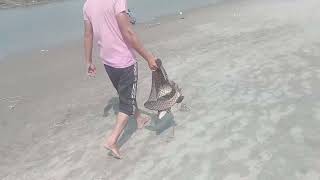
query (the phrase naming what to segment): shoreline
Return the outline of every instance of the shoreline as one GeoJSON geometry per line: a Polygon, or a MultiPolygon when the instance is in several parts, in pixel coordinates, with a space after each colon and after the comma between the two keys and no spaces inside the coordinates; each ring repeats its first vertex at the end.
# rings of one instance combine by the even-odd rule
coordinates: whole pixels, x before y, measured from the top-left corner
{"type": "MultiPolygon", "coordinates": [[[[208,5],[201,7],[197,7],[190,9],[184,10],[182,15],[179,14],[179,12],[169,14],[160,16],[154,17],[149,20],[145,22],[138,22],[134,25],[134,29],[138,31],[145,31],[146,29],[153,28],[162,24],[165,24],[172,21],[173,20],[184,20],[185,16],[189,16],[187,15],[190,14],[204,10],[220,6],[224,4],[232,3],[237,0],[224,0],[226,1],[222,1],[208,4],[208,5]]],[[[25,52],[18,52],[7,54],[2,57],[0,57],[0,64],[5,62],[8,61],[17,60],[25,56],[33,56],[39,53],[41,54],[41,53],[45,54],[48,50],[56,50],[68,48],[73,47],[80,43],[82,43],[82,37],[81,37],[74,40],[67,40],[61,43],[49,44],[48,45],[43,47],[44,48],[34,48],[25,52]]],[[[60,3],[66,0],[55,0],[55,1],[51,3],[60,3]]],[[[144,38],[147,40],[150,38],[144,38]]],[[[79,27],[82,28],[84,27],[79,27]]]]}
{"type": "Polygon", "coordinates": [[[65,1],[66,0],[43,0],[39,1],[33,1],[20,4],[12,2],[10,5],[10,2],[3,2],[3,4],[0,4],[0,11],[5,10],[15,9],[20,8],[29,8],[45,5],[53,3],[57,3],[65,1]]]}
{"type": "MultiPolygon", "coordinates": [[[[50,47],[59,46],[60,44],[69,43],[69,41],[74,41],[81,38],[83,26],[81,8],[82,10],[82,1],[69,0],[67,1],[55,1],[51,3],[45,4],[41,7],[37,6],[31,6],[27,8],[0,10],[0,16],[5,19],[2,30],[0,28],[0,34],[4,35],[3,39],[0,43],[0,61],[1,61],[9,56],[19,53],[25,53],[45,47],[50,47]],[[32,31],[23,31],[26,24],[33,24],[32,31]],[[55,13],[54,9],[59,9],[60,13],[55,15],[52,15],[55,13]],[[18,17],[24,17],[29,20],[25,21],[18,17]],[[63,28],[56,28],[61,26],[63,28]],[[8,35],[7,32],[11,32],[8,35]]],[[[149,7],[153,10],[145,10],[142,6],[142,2],[137,3],[133,0],[129,6],[138,22],[145,23],[156,21],[163,16],[177,15],[181,11],[185,11],[184,9],[200,8],[203,6],[209,6],[221,3],[219,0],[203,0],[203,2],[193,8],[194,0],[186,0],[190,5],[184,5],[179,8],[179,2],[182,0],[178,0],[174,7],[169,10],[161,10],[161,6],[157,11],[155,7],[149,7]]],[[[159,5],[164,5],[167,3],[159,3],[159,5]]]]}

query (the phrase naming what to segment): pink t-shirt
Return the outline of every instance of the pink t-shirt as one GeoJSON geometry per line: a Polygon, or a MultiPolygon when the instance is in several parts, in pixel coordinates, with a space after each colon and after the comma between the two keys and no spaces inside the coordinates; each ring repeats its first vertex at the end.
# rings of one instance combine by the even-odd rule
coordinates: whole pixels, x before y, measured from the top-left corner
{"type": "Polygon", "coordinates": [[[123,68],[128,67],[132,65],[136,62],[134,52],[132,48],[125,42],[120,31],[116,18],[116,15],[122,12],[127,12],[127,0],[87,0],[85,3],[83,8],[84,18],[85,21],[90,21],[93,28],[94,38],[98,45],[100,52],[100,56],[102,59],[104,64],[116,68],[123,68]]]}

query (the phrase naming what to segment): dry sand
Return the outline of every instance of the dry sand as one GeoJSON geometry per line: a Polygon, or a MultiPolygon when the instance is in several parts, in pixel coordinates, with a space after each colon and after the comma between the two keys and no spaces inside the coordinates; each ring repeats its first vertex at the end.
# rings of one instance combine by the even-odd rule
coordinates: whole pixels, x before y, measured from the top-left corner
{"type": "MultiPolygon", "coordinates": [[[[0,64],[0,98],[14,97],[0,100],[0,179],[9,180],[66,180],[70,179],[81,180],[215,180],[320,180],[320,174],[320,68],[320,2],[316,0],[293,1],[285,0],[245,0],[233,1],[184,13],[184,20],[177,17],[165,17],[156,22],[154,26],[140,25],[137,30],[152,51],[162,59],[170,77],[181,85],[186,97],[185,102],[191,111],[185,111],[184,107],[175,107],[171,116],[162,121],[154,121],[148,129],[136,131],[134,121],[131,120],[121,141],[124,160],[111,159],[101,145],[114,123],[116,107],[115,93],[98,59],[99,73],[95,79],[85,78],[81,41],[64,46],[50,49],[46,52],[36,52],[11,58],[0,64]],[[175,124],[175,131],[171,128],[175,124]]],[[[141,106],[147,98],[150,87],[150,74],[145,63],[140,61],[140,78],[138,99],[141,106]]]]}

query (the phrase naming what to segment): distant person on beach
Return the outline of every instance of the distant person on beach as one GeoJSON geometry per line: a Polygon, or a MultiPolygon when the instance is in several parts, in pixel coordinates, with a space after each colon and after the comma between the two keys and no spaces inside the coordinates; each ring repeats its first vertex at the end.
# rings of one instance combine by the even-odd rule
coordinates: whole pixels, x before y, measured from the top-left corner
{"type": "Polygon", "coordinates": [[[141,42],[133,30],[128,14],[127,1],[125,0],[87,0],[84,5],[83,10],[85,31],[84,35],[85,61],[87,65],[87,72],[90,77],[94,77],[96,74],[96,68],[92,61],[93,40],[95,40],[99,48],[101,58],[107,73],[111,81],[119,96],[119,112],[117,116],[116,123],[112,132],[107,138],[104,147],[111,151],[112,155],[116,158],[121,158],[117,144],[118,139],[127,124],[129,117],[130,116],[134,115],[137,121],[138,128],[143,128],[144,126],[150,119],[145,117],[142,117],[137,106],[136,97],[138,74],[138,68],[134,51],[138,52],[148,63],[150,69],[153,71],[157,69],[156,57],[144,48],[141,42]]]}

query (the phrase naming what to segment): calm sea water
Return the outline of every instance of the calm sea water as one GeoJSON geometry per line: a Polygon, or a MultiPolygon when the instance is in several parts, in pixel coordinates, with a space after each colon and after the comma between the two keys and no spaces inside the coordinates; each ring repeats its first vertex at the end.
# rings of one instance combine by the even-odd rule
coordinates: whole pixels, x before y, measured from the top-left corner
{"type": "MultiPolygon", "coordinates": [[[[57,2],[44,5],[25,8],[20,8],[0,10],[0,60],[4,60],[6,56],[13,54],[34,50],[38,50],[45,49],[51,46],[62,44],[63,42],[75,40],[81,37],[83,30],[82,8],[84,1],[82,0],[69,0],[62,2],[57,2]]],[[[200,7],[209,4],[215,3],[220,0],[128,0],[129,8],[132,9],[134,16],[137,18],[138,22],[145,22],[151,20],[155,17],[177,13],[184,10],[200,7]]]]}

